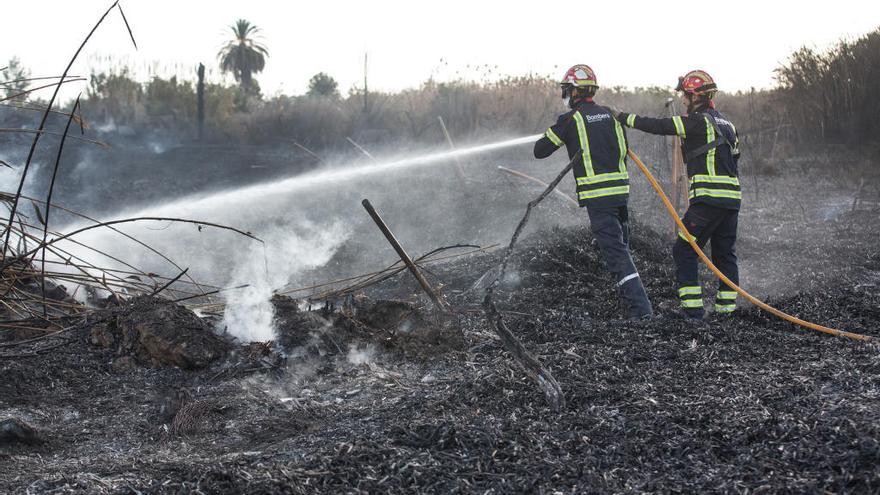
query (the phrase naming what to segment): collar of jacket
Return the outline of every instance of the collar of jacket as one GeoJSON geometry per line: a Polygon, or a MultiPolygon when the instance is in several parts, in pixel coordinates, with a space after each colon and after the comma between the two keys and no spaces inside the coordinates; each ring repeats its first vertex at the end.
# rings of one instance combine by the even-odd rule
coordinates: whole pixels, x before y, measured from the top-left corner
{"type": "Polygon", "coordinates": [[[709,103],[706,105],[702,105],[697,108],[694,109],[688,113],[692,114],[697,113],[704,112],[709,109],[714,109],[715,107],[714,102],[710,100],[709,99],[709,103]]]}

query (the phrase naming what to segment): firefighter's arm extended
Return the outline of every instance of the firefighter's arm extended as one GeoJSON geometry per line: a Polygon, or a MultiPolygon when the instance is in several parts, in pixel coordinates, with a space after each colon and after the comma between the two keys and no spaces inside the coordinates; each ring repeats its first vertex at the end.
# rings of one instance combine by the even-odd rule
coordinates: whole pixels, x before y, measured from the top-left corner
{"type": "Polygon", "coordinates": [[[697,132],[706,133],[700,127],[700,123],[694,118],[690,116],[676,116],[669,118],[653,118],[640,116],[624,112],[621,112],[615,116],[623,124],[628,127],[637,129],[647,133],[663,135],[676,135],[682,138],[692,136],[697,132]]]}
{"type": "Polygon", "coordinates": [[[564,118],[560,117],[556,124],[547,129],[543,136],[535,143],[534,152],[535,158],[541,159],[549,157],[553,153],[564,143],[560,136],[564,136],[565,122],[564,118]]]}

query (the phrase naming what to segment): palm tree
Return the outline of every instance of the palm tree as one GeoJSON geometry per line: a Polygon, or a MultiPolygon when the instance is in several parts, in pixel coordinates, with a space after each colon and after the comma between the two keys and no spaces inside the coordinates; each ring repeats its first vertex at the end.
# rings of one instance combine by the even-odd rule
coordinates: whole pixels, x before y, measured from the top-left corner
{"type": "Polygon", "coordinates": [[[255,36],[260,30],[245,19],[238,19],[234,25],[230,26],[235,38],[226,43],[219,52],[220,67],[222,72],[231,72],[235,78],[246,92],[259,92],[259,87],[255,83],[252,74],[261,72],[265,66],[265,60],[268,56],[268,51],[266,47],[254,40],[255,36]]]}

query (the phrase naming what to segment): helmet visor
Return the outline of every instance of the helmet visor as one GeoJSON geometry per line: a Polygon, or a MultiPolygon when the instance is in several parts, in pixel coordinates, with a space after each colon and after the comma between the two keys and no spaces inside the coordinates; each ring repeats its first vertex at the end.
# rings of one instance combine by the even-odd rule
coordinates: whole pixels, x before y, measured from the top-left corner
{"type": "Polygon", "coordinates": [[[570,83],[562,83],[561,85],[560,83],[561,93],[561,98],[564,99],[570,97],[574,89],[574,85],[570,83]]]}
{"type": "Polygon", "coordinates": [[[675,91],[685,91],[683,84],[685,79],[682,75],[678,78],[678,82],[675,88],[675,91]]]}

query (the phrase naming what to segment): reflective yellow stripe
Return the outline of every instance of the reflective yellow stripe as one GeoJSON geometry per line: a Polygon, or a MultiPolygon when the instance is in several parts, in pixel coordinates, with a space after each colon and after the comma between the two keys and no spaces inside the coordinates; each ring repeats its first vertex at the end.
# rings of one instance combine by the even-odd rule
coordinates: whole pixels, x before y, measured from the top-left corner
{"type": "Polygon", "coordinates": [[[673,116],[672,120],[675,126],[677,135],[683,138],[687,137],[686,136],[684,127],[683,122],[680,116],[673,116]]]}
{"type": "Polygon", "coordinates": [[[574,118],[576,122],[578,133],[580,146],[581,146],[583,162],[587,175],[591,176],[595,175],[593,170],[589,145],[589,141],[587,136],[585,123],[582,115],[578,111],[574,111],[574,118]]]}
{"type": "Polygon", "coordinates": [[[717,294],[717,299],[726,299],[724,300],[736,299],[737,295],[737,292],[733,291],[719,291],[717,294]]]}
{"type": "Polygon", "coordinates": [[[708,175],[697,174],[691,177],[690,182],[692,185],[695,182],[703,182],[735,185],[739,186],[740,185],[739,181],[737,177],[733,177],[721,175],[712,176],[708,175]]]}
{"type": "Polygon", "coordinates": [[[681,307],[686,308],[702,308],[703,304],[701,299],[682,299],[681,302],[681,307]]]}
{"type": "Polygon", "coordinates": [[[622,186],[606,188],[588,191],[580,191],[578,194],[579,199],[589,199],[608,196],[615,195],[628,194],[630,190],[630,186],[622,186]]]}
{"type": "MultiPolygon", "coordinates": [[[[711,148],[707,153],[707,171],[710,176],[715,176],[715,160],[716,148],[711,148]]],[[[704,116],[704,119],[706,123],[707,132],[707,143],[713,142],[716,138],[714,127],[709,120],[709,118],[704,116]]]]}
{"type": "Polygon", "coordinates": [[[626,125],[631,128],[634,127],[636,115],[634,114],[629,114],[627,117],[626,121],[626,125]]]}
{"type": "MultiPolygon", "coordinates": [[[[599,184],[604,182],[625,180],[629,178],[625,163],[626,149],[626,143],[622,127],[614,118],[615,130],[621,155],[619,162],[619,172],[596,174],[593,167],[589,143],[584,118],[577,110],[573,115],[577,126],[578,134],[586,176],[576,178],[577,185],[584,185],[599,184]]],[[[629,184],[621,186],[607,187],[586,191],[578,191],[578,199],[590,199],[607,196],[628,194],[630,190],[629,184]]]]}
{"type": "Polygon", "coordinates": [[[678,289],[678,293],[680,297],[686,295],[701,295],[701,286],[686,286],[678,289]]]}
{"type": "Polygon", "coordinates": [[[580,177],[576,178],[577,185],[585,185],[603,182],[618,180],[625,180],[629,179],[627,171],[622,173],[607,173],[595,175],[588,177],[580,177]]]}
{"type": "MultiPolygon", "coordinates": [[[[688,236],[685,235],[685,233],[679,230],[678,235],[680,238],[686,242],[689,242],[688,236]]],[[[691,240],[695,240],[695,237],[691,235],[692,236],[689,236],[691,240]]]]}
{"type": "Polygon", "coordinates": [[[545,136],[556,146],[558,147],[562,145],[562,140],[556,135],[552,129],[548,128],[546,132],[545,131],[545,136]]]}
{"type": "Polygon", "coordinates": [[[627,149],[626,140],[623,131],[622,127],[618,121],[612,117],[614,122],[618,143],[620,155],[619,160],[619,169],[620,173],[625,174],[627,173],[625,162],[627,149]]]}
{"type": "Polygon", "coordinates": [[[722,190],[699,188],[690,191],[689,196],[692,199],[696,197],[704,196],[733,199],[741,199],[743,194],[739,191],[722,190]]]}
{"type": "Polygon", "coordinates": [[[736,308],[736,304],[727,304],[723,305],[719,304],[715,304],[715,311],[719,313],[728,313],[734,311],[736,308]]]}

